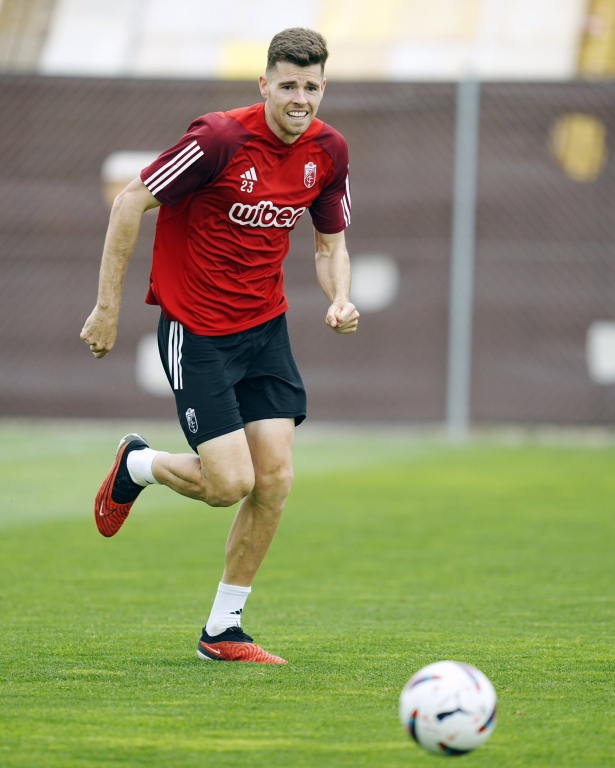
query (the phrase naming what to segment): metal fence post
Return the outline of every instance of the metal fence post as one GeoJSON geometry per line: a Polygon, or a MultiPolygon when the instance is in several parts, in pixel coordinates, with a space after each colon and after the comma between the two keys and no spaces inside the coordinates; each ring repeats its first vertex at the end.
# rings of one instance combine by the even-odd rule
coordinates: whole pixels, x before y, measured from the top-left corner
{"type": "Polygon", "coordinates": [[[470,422],[472,343],[476,211],[480,104],[480,84],[477,80],[469,79],[458,83],[457,94],[453,210],[449,318],[449,335],[446,420],[448,437],[451,442],[462,442],[467,439],[470,422]]]}

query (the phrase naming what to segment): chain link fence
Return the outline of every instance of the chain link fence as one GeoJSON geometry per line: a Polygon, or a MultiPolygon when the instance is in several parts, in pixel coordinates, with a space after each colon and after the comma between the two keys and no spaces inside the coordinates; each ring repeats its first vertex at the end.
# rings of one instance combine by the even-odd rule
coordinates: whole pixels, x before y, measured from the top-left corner
{"type": "Polygon", "coordinates": [[[615,386],[592,380],[587,362],[587,337],[594,322],[615,320],[615,218],[612,212],[615,188],[615,165],[612,158],[615,133],[615,87],[611,84],[574,83],[570,84],[484,85],[481,108],[472,405],[475,420],[602,424],[615,421],[615,386]],[[569,131],[557,162],[556,131],[569,131]],[[585,131],[579,118],[591,119],[604,133],[585,131]]]}
{"type": "MultiPolygon", "coordinates": [[[[108,217],[100,169],[117,152],[158,152],[173,144],[196,115],[255,103],[260,98],[254,83],[7,76],[0,77],[0,182],[3,204],[0,210],[0,410],[4,415],[104,417],[175,417],[172,397],[154,395],[139,372],[137,351],[157,326],[157,309],[144,305],[156,214],[147,214],[126,281],[118,344],[110,356],[95,361],[79,338],[81,326],[94,305],[100,256],[108,217]]],[[[591,379],[586,360],[586,335],[593,322],[615,320],[615,225],[611,211],[615,183],[613,165],[606,157],[614,129],[613,85],[575,84],[489,84],[482,87],[472,394],[472,419],[481,421],[587,423],[610,423],[615,412],[615,385],[591,379]],[[591,116],[603,128],[606,144],[597,160],[596,135],[585,141],[564,126],[563,151],[557,152],[558,121],[573,113],[591,116]],[[571,166],[583,166],[584,152],[594,158],[594,176],[583,180],[571,176],[571,166]]],[[[311,225],[307,216],[295,230],[285,269],[291,337],[308,392],[310,418],[390,422],[435,422],[445,418],[451,219],[456,90],[453,84],[330,83],[320,114],[346,136],[350,147],[353,218],[347,241],[357,267],[356,299],[366,307],[356,337],[338,337],[323,325],[327,302],[316,283],[311,225]],[[383,300],[372,299],[384,284],[383,300]]]]}

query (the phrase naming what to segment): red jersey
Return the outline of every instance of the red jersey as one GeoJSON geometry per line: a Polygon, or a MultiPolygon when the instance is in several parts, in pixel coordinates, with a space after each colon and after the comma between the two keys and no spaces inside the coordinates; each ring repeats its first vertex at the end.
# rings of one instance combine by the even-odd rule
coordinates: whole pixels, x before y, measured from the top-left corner
{"type": "Polygon", "coordinates": [[[147,304],[159,304],[167,320],[176,320],[194,334],[220,336],[246,330],[284,313],[289,307],[284,295],[282,263],[288,253],[290,232],[307,208],[317,231],[327,234],[342,232],[350,222],[350,203],[347,144],[341,134],[318,119],[292,145],[285,144],[271,130],[265,121],[264,104],[222,113],[210,113],[195,120],[181,140],[140,173],[142,181],[162,205],[159,211],[147,304]]]}

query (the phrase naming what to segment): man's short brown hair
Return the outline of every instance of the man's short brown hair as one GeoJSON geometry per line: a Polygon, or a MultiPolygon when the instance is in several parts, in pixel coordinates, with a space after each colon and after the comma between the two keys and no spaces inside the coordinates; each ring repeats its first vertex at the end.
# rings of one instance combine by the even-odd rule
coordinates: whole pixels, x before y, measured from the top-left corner
{"type": "Polygon", "coordinates": [[[273,37],[268,50],[267,67],[267,72],[273,70],[279,61],[287,61],[301,67],[306,67],[311,65],[320,64],[323,72],[325,64],[329,55],[324,37],[317,32],[306,28],[298,27],[284,30],[273,37]]]}

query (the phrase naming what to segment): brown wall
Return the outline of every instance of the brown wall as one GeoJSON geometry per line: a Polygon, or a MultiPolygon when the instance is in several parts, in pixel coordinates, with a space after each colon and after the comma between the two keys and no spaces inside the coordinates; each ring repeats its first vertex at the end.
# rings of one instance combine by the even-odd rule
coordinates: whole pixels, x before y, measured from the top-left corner
{"type": "MultiPolygon", "coordinates": [[[[104,159],[115,150],[160,150],[172,144],[196,115],[253,103],[259,99],[255,84],[229,83],[11,77],[0,78],[0,271],[0,410],[2,414],[88,416],[173,416],[174,401],[142,393],[135,382],[134,355],[139,338],[156,328],[157,310],[144,304],[155,215],[147,215],[127,279],[117,348],[106,359],[95,361],[77,336],[95,300],[98,267],[108,213],[102,201],[100,171],[104,159]]],[[[613,318],[615,294],[615,227],[611,210],[615,180],[612,161],[596,183],[583,184],[570,180],[548,155],[548,137],[553,121],[565,111],[586,111],[603,118],[614,132],[614,87],[597,85],[510,85],[484,85],[481,130],[473,404],[476,419],[586,423],[608,423],[615,412],[615,388],[594,385],[587,375],[584,358],[585,333],[590,321],[613,318]]],[[[365,315],[356,338],[338,337],[323,325],[326,301],[315,281],[312,238],[308,219],[297,226],[286,266],[286,286],[291,305],[289,319],[295,352],[307,384],[311,418],[433,422],[444,417],[455,88],[448,84],[329,84],[321,116],[344,133],[350,144],[353,216],[348,238],[351,254],[386,253],[398,261],[402,284],[396,302],[383,312],[365,315]]]]}

